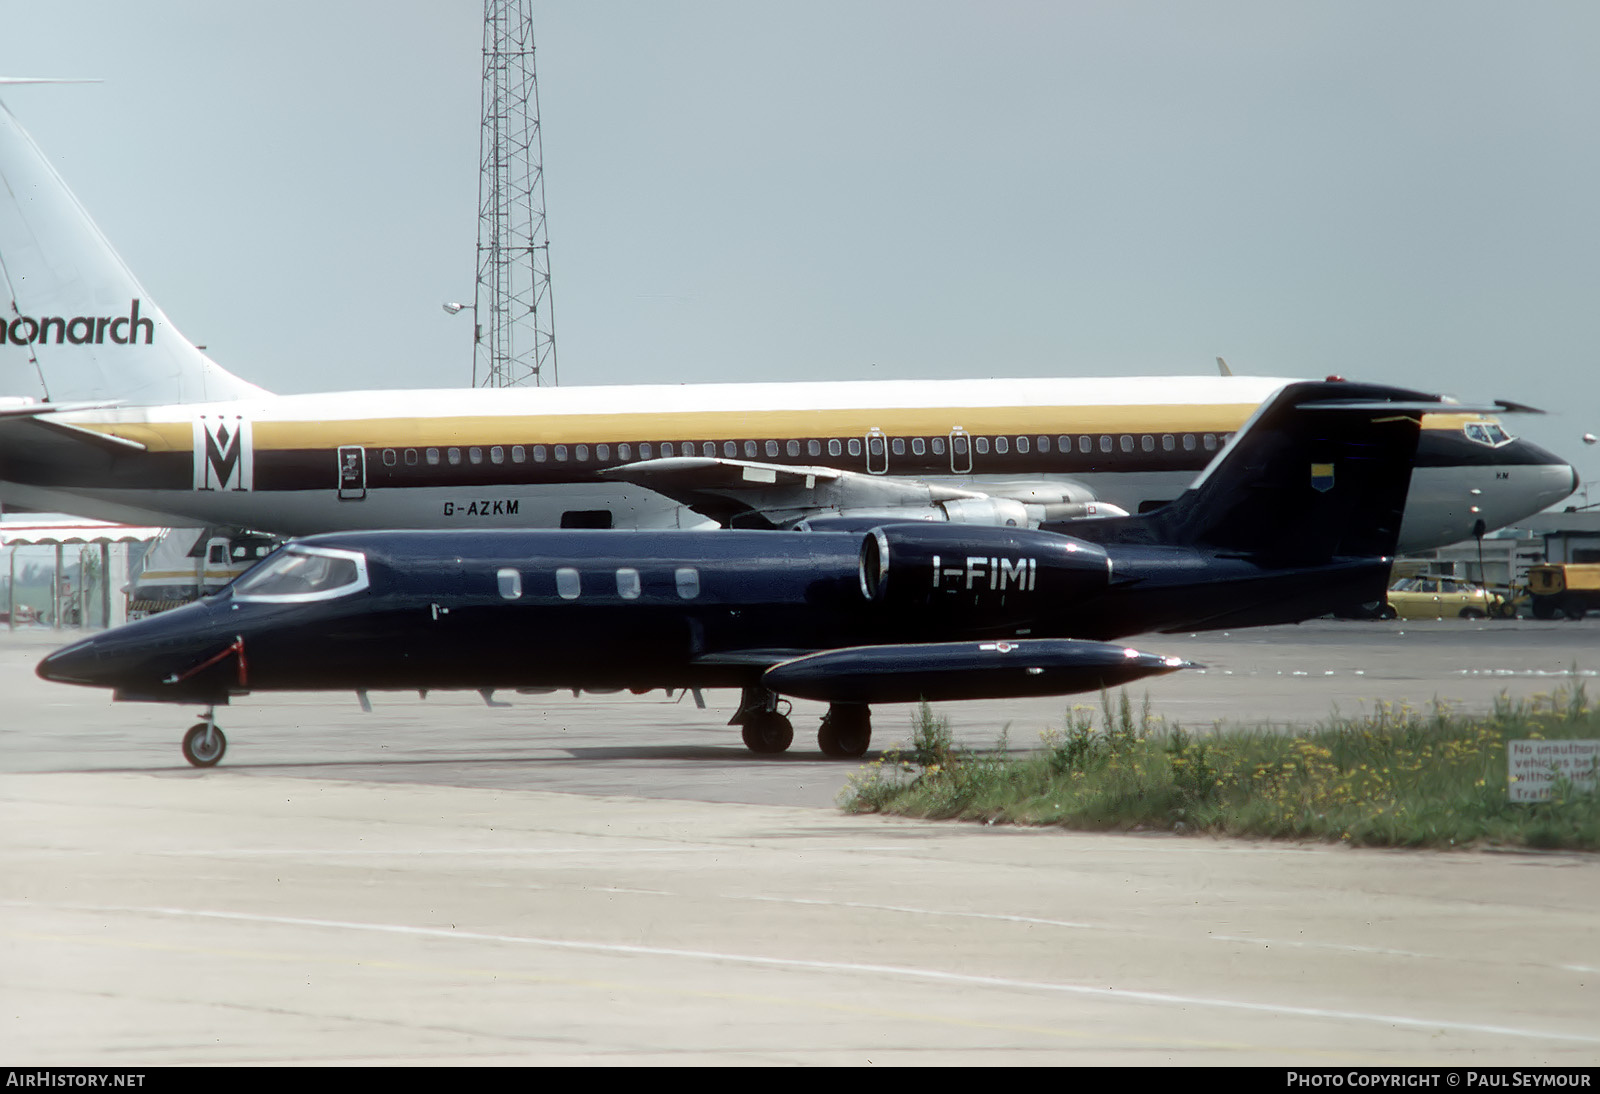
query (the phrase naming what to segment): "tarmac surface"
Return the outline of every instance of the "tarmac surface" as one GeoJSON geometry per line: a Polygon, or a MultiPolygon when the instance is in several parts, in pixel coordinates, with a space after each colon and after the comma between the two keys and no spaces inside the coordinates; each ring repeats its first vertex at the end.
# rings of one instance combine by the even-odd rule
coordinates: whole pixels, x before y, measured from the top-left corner
{"type": "MultiPolygon", "coordinates": [[[[796,704],[796,748],[779,758],[750,755],[726,722],[734,694],[708,692],[709,710],[655,696],[522,696],[374,695],[370,715],[350,696],[252,696],[218,713],[231,744],[219,768],[192,770],[176,747],[195,710],[112,703],[101,693],[38,681],[32,666],[72,634],[35,630],[0,636],[0,1059],[13,1066],[72,1065],[133,1069],[170,1064],[1269,1064],[1295,1066],[1593,1066],[1600,1061],[1600,855],[1398,852],[1145,834],[1089,835],[841,815],[832,803],[860,764],[823,759],[812,737],[820,706],[796,704]]],[[[1486,708],[1496,700],[1534,702],[1580,682],[1599,700],[1600,622],[1329,622],[1210,635],[1147,636],[1128,644],[1205,663],[1129,693],[1185,727],[1299,722],[1370,711],[1377,702],[1486,708]]],[[[964,745],[1027,748],[1085,697],[943,706],[964,745]]],[[[908,707],[875,710],[875,746],[910,736],[908,707]]]]}

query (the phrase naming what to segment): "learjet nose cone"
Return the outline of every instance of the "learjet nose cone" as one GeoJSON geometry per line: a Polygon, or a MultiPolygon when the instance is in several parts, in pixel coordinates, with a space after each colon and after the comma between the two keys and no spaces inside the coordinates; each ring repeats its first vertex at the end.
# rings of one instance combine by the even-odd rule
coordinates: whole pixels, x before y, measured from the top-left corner
{"type": "Polygon", "coordinates": [[[95,671],[99,663],[98,653],[94,648],[96,640],[91,638],[65,647],[50,654],[41,660],[36,669],[36,674],[43,679],[54,682],[92,685],[98,683],[95,671]]]}

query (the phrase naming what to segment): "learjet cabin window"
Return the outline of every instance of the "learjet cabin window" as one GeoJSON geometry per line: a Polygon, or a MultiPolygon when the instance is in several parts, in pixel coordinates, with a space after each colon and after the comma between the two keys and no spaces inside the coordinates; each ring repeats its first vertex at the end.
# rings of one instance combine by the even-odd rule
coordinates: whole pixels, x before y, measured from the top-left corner
{"type": "Polygon", "coordinates": [[[641,593],[641,583],[639,570],[630,568],[619,568],[616,572],[616,580],[618,595],[624,599],[637,599],[641,593]]]}
{"type": "Polygon", "coordinates": [[[571,568],[561,568],[556,571],[556,586],[558,595],[564,599],[576,599],[580,594],[581,589],[579,572],[575,569],[571,568]]]}
{"type": "Polygon", "coordinates": [[[497,571],[497,584],[499,593],[502,598],[509,600],[519,599],[522,594],[521,576],[517,570],[510,568],[502,568],[497,571]]]}
{"type": "Polygon", "coordinates": [[[686,567],[675,569],[675,580],[677,593],[681,599],[693,599],[698,597],[700,589],[698,571],[693,568],[686,567]]]}

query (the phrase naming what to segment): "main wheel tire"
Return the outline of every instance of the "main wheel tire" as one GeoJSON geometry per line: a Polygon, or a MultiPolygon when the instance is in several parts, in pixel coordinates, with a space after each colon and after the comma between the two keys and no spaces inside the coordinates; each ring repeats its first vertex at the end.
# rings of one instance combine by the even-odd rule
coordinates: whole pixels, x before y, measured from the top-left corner
{"type": "Polygon", "coordinates": [[[788,718],[775,712],[759,712],[751,717],[741,728],[742,737],[745,744],[751,751],[760,754],[777,754],[786,751],[792,743],[794,734],[792,724],[788,718]]]}
{"type": "Polygon", "coordinates": [[[223,756],[226,750],[226,739],[221,729],[203,722],[196,724],[188,730],[183,739],[181,749],[185,758],[191,765],[202,768],[215,766],[223,756]]]}
{"type": "Polygon", "coordinates": [[[871,740],[870,709],[865,706],[833,706],[823,719],[818,734],[819,747],[825,755],[834,758],[858,758],[867,752],[871,740]]]}

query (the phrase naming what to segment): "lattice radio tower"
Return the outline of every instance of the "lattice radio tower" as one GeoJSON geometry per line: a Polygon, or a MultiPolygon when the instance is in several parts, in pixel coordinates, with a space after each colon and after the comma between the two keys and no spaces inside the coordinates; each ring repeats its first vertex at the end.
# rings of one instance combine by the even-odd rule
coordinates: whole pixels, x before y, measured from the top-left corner
{"type": "Polygon", "coordinates": [[[474,299],[475,324],[474,386],[497,387],[557,384],[557,367],[544,190],[531,0],[484,0],[484,19],[477,280],[474,299]]]}

